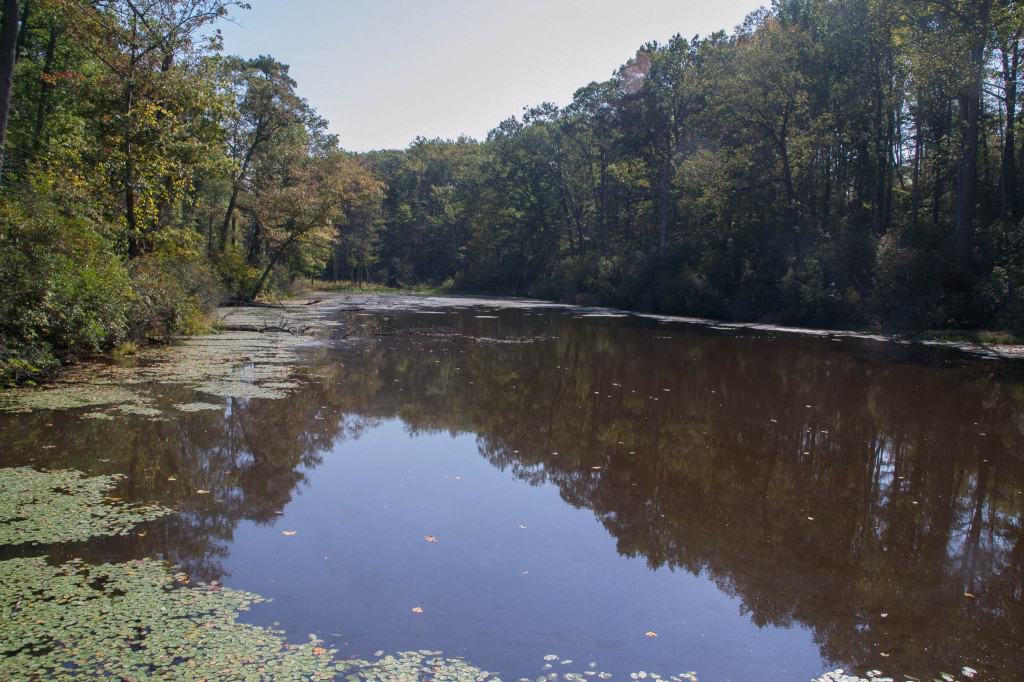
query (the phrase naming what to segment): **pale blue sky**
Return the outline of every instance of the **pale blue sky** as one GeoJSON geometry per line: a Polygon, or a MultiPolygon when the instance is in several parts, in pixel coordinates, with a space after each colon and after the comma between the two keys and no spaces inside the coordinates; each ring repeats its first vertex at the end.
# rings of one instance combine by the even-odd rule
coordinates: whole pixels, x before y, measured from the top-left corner
{"type": "Polygon", "coordinates": [[[249,57],[267,53],[290,65],[301,94],[326,117],[345,148],[358,151],[380,148],[405,148],[417,134],[427,137],[454,137],[464,133],[479,139],[506,117],[521,114],[523,107],[549,101],[565,105],[576,89],[592,81],[606,79],[647,40],[664,41],[678,32],[688,37],[734,27],[750,12],[769,0],[252,0],[252,10],[236,13],[236,25],[222,24],[226,52],[249,57]]]}

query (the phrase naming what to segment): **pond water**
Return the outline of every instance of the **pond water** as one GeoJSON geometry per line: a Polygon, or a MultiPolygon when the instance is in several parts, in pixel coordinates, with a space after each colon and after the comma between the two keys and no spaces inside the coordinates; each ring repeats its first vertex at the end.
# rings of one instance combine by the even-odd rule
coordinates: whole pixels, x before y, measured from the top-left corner
{"type": "MultiPolygon", "coordinates": [[[[155,407],[197,403],[197,411],[118,415],[113,419],[82,419],[90,407],[0,415],[0,466],[77,469],[90,474],[125,474],[118,496],[159,503],[179,512],[147,524],[145,533],[46,548],[52,560],[81,557],[92,564],[157,556],[192,576],[273,598],[244,615],[248,622],[282,628],[299,642],[314,632],[344,657],[410,649],[442,650],[510,680],[565,672],[602,671],[622,680],[640,671],[672,675],[694,670],[701,680],[808,680],[836,667],[929,679],[974,668],[978,679],[1018,680],[1024,663],[1024,373],[1015,364],[974,359],[964,354],[854,339],[721,330],[640,318],[595,316],[585,310],[483,301],[397,301],[334,313],[336,341],[298,348],[299,365],[285,398],[217,398],[182,385],[149,385],[155,407]]],[[[3,558],[38,551],[25,547],[1,550],[3,558]]]]}

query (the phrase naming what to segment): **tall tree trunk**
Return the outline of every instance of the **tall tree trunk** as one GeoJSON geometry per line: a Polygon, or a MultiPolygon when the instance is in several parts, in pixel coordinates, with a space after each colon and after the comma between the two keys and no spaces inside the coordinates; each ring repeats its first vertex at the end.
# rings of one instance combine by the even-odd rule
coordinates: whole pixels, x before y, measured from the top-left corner
{"type": "Polygon", "coordinates": [[[977,161],[979,145],[983,82],[985,71],[985,51],[989,18],[990,0],[980,0],[975,8],[974,43],[970,52],[970,81],[959,98],[962,122],[961,156],[958,170],[956,204],[956,252],[960,276],[965,282],[971,270],[972,232],[977,174],[977,161]]]}
{"type": "Polygon", "coordinates": [[[12,95],[13,77],[19,29],[19,7],[18,0],[3,0],[3,16],[0,25],[0,183],[2,178],[7,129],[12,95]]]}
{"type": "Polygon", "coordinates": [[[270,274],[280,259],[285,253],[292,243],[300,236],[301,232],[295,232],[290,235],[276,252],[272,256],[256,284],[250,294],[250,300],[255,300],[262,291],[270,274]]]}
{"type": "Polygon", "coordinates": [[[922,125],[919,113],[915,113],[914,122],[914,136],[915,146],[912,173],[911,202],[911,222],[916,227],[920,221],[922,169],[922,165],[924,149],[924,134],[922,129],[922,125]]]}
{"type": "Polygon", "coordinates": [[[783,180],[786,193],[785,220],[790,231],[795,258],[799,264],[802,258],[802,252],[796,194],[789,154],[787,140],[786,128],[778,139],[778,144],[783,170],[783,180]]]}
{"type": "Polygon", "coordinates": [[[36,114],[33,141],[33,155],[37,156],[41,150],[43,145],[46,121],[49,111],[49,105],[50,95],[53,89],[53,84],[51,78],[56,52],[57,42],[59,35],[59,30],[55,21],[50,27],[49,36],[44,59],[44,65],[40,80],[40,91],[36,114]]]}
{"type": "Polygon", "coordinates": [[[220,252],[224,253],[227,243],[228,230],[232,222],[241,188],[240,184],[247,175],[258,146],[262,143],[265,129],[264,123],[259,123],[254,134],[254,139],[247,150],[237,175],[232,178],[232,185],[230,197],[221,228],[221,235],[220,252]]]}
{"type": "Polygon", "coordinates": [[[20,23],[20,29],[16,44],[15,60],[19,61],[24,53],[26,41],[28,37],[28,28],[32,4],[31,0],[25,0],[24,6],[21,12],[20,23]]]}
{"type": "Polygon", "coordinates": [[[254,217],[248,241],[246,258],[246,262],[251,266],[256,266],[258,263],[259,255],[262,249],[262,226],[258,218],[254,217]]]}
{"type": "Polygon", "coordinates": [[[670,190],[672,163],[670,153],[662,163],[658,173],[656,194],[657,198],[657,252],[659,257],[663,256],[667,248],[668,230],[671,210],[670,201],[670,190]]]}
{"type": "Polygon", "coordinates": [[[134,90],[133,83],[129,81],[126,88],[125,97],[125,110],[126,126],[123,147],[125,158],[122,181],[124,185],[125,214],[128,230],[128,254],[130,258],[138,258],[142,252],[141,236],[138,232],[138,223],[135,208],[136,199],[134,188],[134,163],[133,154],[131,117],[133,106],[134,90]]]}
{"type": "Polygon", "coordinates": [[[237,202],[239,191],[237,184],[233,184],[229,200],[224,219],[221,225],[220,236],[220,253],[223,254],[226,250],[228,242],[228,235],[237,202]]]}
{"type": "Polygon", "coordinates": [[[602,147],[600,153],[599,194],[600,216],[600,237],[598,249],[604,249],[608,237],[607,223],[608,190],[607,192],[608,178],[608,166],[606,150],[602,147]]]}
{"type": "Polygon", "coordinates": [[[1017,100],[1017,83],[1020,61],[1020,35],[1011,37],[1010,44],[1003,48],[1002,57],[1005,98],[1005,126],[1001,168],[1001,214],[1007,218],[1015,218],[1018,212],[1015,132],[1017,100]]]}

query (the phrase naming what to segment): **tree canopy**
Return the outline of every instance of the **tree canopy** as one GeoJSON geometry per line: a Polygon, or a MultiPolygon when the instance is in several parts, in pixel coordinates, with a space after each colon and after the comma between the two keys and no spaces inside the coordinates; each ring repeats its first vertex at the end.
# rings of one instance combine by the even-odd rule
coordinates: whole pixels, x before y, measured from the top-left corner
{"type": "Polygon", "coordinates": [[[724,318],[898,329],[1024,327],[1024,217],[1020,88],[1024,10],[1013,0],[777,0],[730,33],[646,43],[606,80],[582,86],[565,107],[544,102],[498,124],[483,141],[417,138],[408,148],[350,155],[299,91],[287,65],[268,55],[247,59],[223,55],[217,21],[249,7],[235,0],[4,0],[0,40],[0,381],[24,379],[66,357],[203,327],[202,312],[218,300],[255,298],[304,276],[410,285],[420,284],[724,318]]]}

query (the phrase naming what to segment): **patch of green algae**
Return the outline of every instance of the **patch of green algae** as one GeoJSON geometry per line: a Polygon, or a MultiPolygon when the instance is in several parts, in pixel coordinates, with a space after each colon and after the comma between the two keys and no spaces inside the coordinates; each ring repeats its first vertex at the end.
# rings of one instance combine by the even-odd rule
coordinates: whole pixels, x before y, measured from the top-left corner
{"type": "Polygon", "coordinates": [[[0,544],[14,545],[26,543],[51,543],[81,541],[97,536],[125,535],[137,524],[171,513],[170,509],[155,505],[129,505],[110,498],[108,493],[117,483],[119,476],[84,477],[80,472],[70,470],[41,472],[28,468],[0,468],[0,544]]]}

